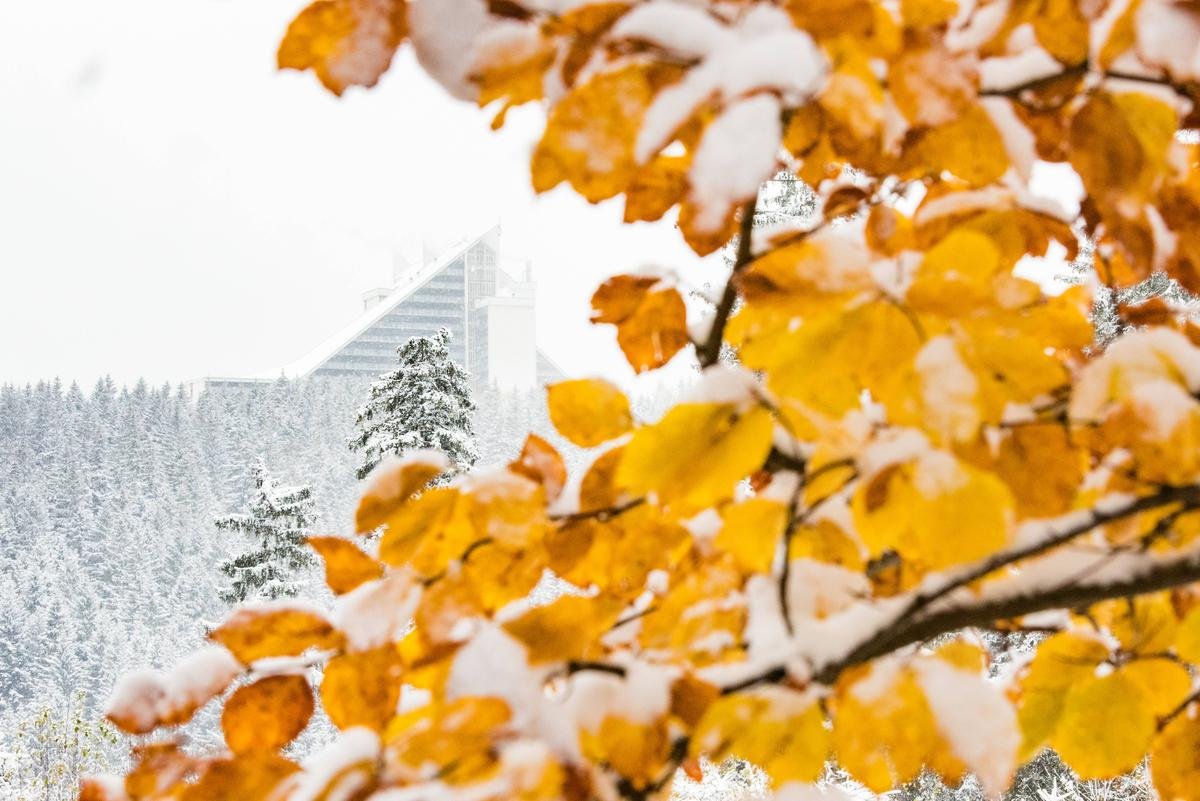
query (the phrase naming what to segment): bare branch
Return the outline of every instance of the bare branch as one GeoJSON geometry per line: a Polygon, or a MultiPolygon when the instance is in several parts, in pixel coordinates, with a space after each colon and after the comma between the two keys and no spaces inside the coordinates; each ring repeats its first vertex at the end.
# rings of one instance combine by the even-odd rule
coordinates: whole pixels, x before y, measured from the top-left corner
{"type": "Polygon", "coordinates": [[[736,277],[753,259],[752,244],[752,229],[757,206],[757,196],[742,207],[737,254],[735,262],[717,307],[715,317],[706,339],[696,346],[697,357],[702,368],[709,367],[718,361],[723,340],[725,327],[732,312],[737,298],[736,277]]]}

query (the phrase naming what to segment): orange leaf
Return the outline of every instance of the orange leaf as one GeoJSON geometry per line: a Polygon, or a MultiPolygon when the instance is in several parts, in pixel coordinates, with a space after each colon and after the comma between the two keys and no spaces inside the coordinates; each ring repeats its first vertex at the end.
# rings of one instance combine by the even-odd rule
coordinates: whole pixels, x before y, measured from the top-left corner
{"type": "Polygon", "coordinates": [[[309,648],[330,649],[340,647],[343,637],[322,614],[302,608],[290,607],[284,604],[238,609],[219,627],[209,634],[209,639],[224,645],[245,665],[265,657],[297,656],[309,648]]]}
{"type": "Polygon", "coordinates": [[[356,509],[355,524],[357,533],[369,533],[385,523],[396,510],[427,487],[430,481],[448,468],[445,459],[431,452],[423,452],[400,459],[387,460],[376,467],[356,509]]]}
{"type": "Polygon", "coordinates": [[[509,470],[539,483],[544,487],[547,499],[552,502],[560,495],[567,480],[567,468],[561,456],[550,443],[538,435],[529,433],[519,457],[508,465],[509,470]]]}
{"type": "Polygon", "coordinates": [[[630,364],[637,373],[661,367],[689,342],[686,325],[686,310],[683,300],[674,288],[652,289],[659,282],[656,278],[625,275],[618,275],[605,282],[594,294],[592,300],[594,323],[611,323],[617,325],[617,341],[630,364]]]}
{"type": "Polygon", "coordinates": [[[199,781],[186,787],[180,797],[181,801],[263,801],[272,796],[282,781],[297,771],[298,767],[293,762],[276,755],[257,754],[240,756],[227,760],[212,762],[199,781]]]}
{"type": "Polygon", "coordinates": [[[325,565],[326,583],[335,594],[341,594],[351,591],[365,582],[379,578],[382,574],[382,566],[352,543],[344,538],[333,536],[311,536],[306,542],[323,557],[325,565]]]}
{"type": "Polygon", "coordinates": [[[222,713],[221,724],[226,743],[235,754],[269,753],[280,750],[298,736],[307,725],[314,708],[313,694],[305,677],[295,675],[279,675],[264,678],[240,688],[229,698],[222,713]]]}
{"type": "Polygon", "coordinates": [[[336,656],[326,666],[321,686],[322,704],[331,721],[342,730],[361,725],[380,733],[395,714],[399,700],[401,683],[400,679],[401,667],[399,655],[393,646],[387,645],[372,650],[336,656]]]}
{"type": "Polygon", "coordinates": [[[545,192],[565,180],[580,194],[593,203],[612,197],[625,189],[636,171],[633,149],[641,119],[653,98],[654,88],[650,67],[636,62],[620,69],[598,75],[570,92],[552,108],[541,140],[534,151],[531,166],[533,184],[536,191],[545,192]]]}
{"type": "Polygon", "coordinates": [[[278,50],[277,61],[280,69],[312,70],[327,89],[339,96],[350,85],[373,86],[390,65],[394,53],[407,32],[405,3],[401,0],[317,0],[302,11],[290,24],[278,50]]]}

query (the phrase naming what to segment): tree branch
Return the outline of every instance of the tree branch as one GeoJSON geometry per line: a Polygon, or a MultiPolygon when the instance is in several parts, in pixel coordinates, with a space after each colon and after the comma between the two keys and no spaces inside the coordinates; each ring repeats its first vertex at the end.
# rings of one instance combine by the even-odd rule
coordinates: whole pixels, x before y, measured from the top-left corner
{"type": "Polygon", "coordinates": [[[885,642],[879,639],[873,648],[857,649],[852,655],[822,668],[814,677],[817,682],[830,683],[847,668],[938,635],[974,626],[986,627],[997,620],[1012,618],[1044,610],[1086,606],[1109,599],[1143,595],[1200,580],[1200,553],[1192,552],[1185,557],[1170,561],[1144,560],[1151,564],[1144,572],[1136,573],[1122,580],[1090,584],[1071,584],[1054,587],[1044,591],[951,607],[925,615],[899,631],[885,642]]]}
{"type": "MultiPolygon", "coordinates": [[[[985,600],[928,612],[935,602],[999,569],[1047,552],[1100,525],[1172,503],[1182,503],[1189,508],[1200,508],[1200,485],[1166,486],[1154,494],[1135,499],[1119,507],[1090,510],[1086,518],[1031,544],[1006,551],[954,575],[942,585],[915,595],[906,607],[844,656],[824,665],[815,665],[814,681],[830,684],[846,669],[931,637],[969,626],[990,627],[995,621],[1044,610],[1079,606],[1110,598],[1142,594],[1200,579],[1200,553],[1194,553],[1174,562],[1156,562],[1150,557],[1143,557],[1153,569],[1128,581],[1105,584],[1072,583],[1042,592],[1010,598],[985,600]]],[[[777,665],[726,688],[723,692],[733,692],[766,683],[776,683],[786,678],[786,669],[777,665]]]]}
{"type": "Polygon", "coordinates": [[[696,346],[697,357],[702,368],[708,367],[716,363],[719,359],[725,327],[732,312],[737,298],[736,277],[753,259],[752,242],[752,233],[757,204],[757,196],[743,206],[736,259],[717,306],[715,317],[706,339],[696,346]]]}
{"type": "MultiPolygon", "coordinates": [[[[937,600],[1002,568],[1047,552],[1101,525],[1145,511],[1174,503],[1183,503],[1185,509],[1200,506],[1200,485],[1167,486],[1152,495],[1144,496],[1116,509],[1091,509],[1085,519],[1042,538],[1031,544],[1002,552],[958,574],[939,587],[918,593],[890,626],[885,631],[895,634],[905,621],[913,618],[937,600]]],[[[884,639],[889,635],[881,632],[884,639]]]]}

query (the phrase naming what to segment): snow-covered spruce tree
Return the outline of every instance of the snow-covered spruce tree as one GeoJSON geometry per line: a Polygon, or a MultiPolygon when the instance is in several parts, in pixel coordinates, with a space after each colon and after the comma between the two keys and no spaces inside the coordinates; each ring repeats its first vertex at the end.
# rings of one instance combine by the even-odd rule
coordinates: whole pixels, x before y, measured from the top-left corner
{"type": "Polygon", "coordinates": [[[472,398],[468,373],[450,359],[448,347],[452,334],[444,327],[431,337],[414,337],[397,349],[400,365],[396,370],[382,375],[371,387],[369,401],[357,411],[357,434],[350,442],[350,449],[363,452],[363,461],[357,472],[359,478],[366,477],[385,456],[428,448],[437,449],[447,456],[456,471],[471,467],[478,459],[472,422],[475,405],[472,398]]]}
{"type": "Polygon", "coordinates": [[[297,579],[299,572],[315,563],[304,543],[314,518],[312,492],[308,486],[291,487],[281,486],[271,477],[263,461],[259,459],[250,470],[255,488],[248,512],[229,515],[216,519],[218,530],[235,532],[253,541],[253,548],[223,563],[220,569],[231,582],[220,594],[227,603],[237,603],[256,598],[272,599],[296,595],[300,588],[297,579]]]}

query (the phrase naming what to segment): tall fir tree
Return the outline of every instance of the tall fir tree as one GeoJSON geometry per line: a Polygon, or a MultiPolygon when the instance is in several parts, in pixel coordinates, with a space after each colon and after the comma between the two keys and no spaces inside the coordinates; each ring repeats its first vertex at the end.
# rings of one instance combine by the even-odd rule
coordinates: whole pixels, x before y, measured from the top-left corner
{"type": "Polygon", "coordinates": [[[280,485],[272,478],[261,458],[252,467],[251,473],[255,489],[248,512],[224,516],[215,520],[218,530],[235,532],[253,540],[253,548],[221,564],[221,571],[231,582],[220,594],[227,603],[237,603],[256,598],[271,599],[296,595],[300,588],[299,573],[315,563],[304,544],[314,520],[312,491],[308,486],[288,487],[280,485]]]}
{"type": "Polygon", "coordinates": [[[370,388],[370,398],[357,414],[357,434],[350,442],[351,450],[362,452],[363,461],[356,474],[361,480],[386,456],[427,448],[437,449],[446,455],[456,471],[472,466],[478,458],[471,416],[475,410],[468,373],[449,358],[450,332],[443,327],[434,336],[413,338],[397,349],[400,365],[398,369],[382,375],[370,388]]]}

